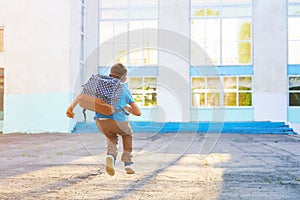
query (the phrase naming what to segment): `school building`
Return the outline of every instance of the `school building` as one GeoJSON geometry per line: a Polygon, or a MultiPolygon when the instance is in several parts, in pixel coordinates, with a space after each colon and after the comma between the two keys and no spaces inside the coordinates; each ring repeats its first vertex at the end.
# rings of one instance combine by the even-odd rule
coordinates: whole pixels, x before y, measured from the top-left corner
{"type": "MultiPolygon", "coordinates": [[[[0,0],[0,126],[3,133],[23,132],[28,133],[53,132],[72,132],[83,120],[81,109],[77,106],[75,119],[71,120],[65,116],[66,108],[80,91],[80,87],[92,73],[108,74],[110,65],[115,62],[121,62],[129,68],[127,83],[135,100],[142,108],[142,117],[130,117],[131,121],[147,124],[156,123],[184,124],[218,122],[229,123],[227,130],[241,123],[253,126],[267,122],[283,124],[287,132],[300,132],[300,0],[163,0],[42,0],[0,0]]],[[[88,122],[93,123],[93,113],[89,112],[88,122]]]]}

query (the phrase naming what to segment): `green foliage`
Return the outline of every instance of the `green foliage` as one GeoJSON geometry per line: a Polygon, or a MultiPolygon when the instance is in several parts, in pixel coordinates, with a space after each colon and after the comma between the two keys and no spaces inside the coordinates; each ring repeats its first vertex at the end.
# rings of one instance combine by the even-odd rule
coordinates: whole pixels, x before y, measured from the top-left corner
{"type": "Polygon", "coordinates": [[[220,16],[220,11],[216,9],[197,9],[193,15],[194,16],[198,17],[209,16],[220,16]]]}
{"type": "Polygon", "coordinates": [[[249,42],[239,42],[238,51],[239,54],[238,57],[239,60],[238,60],[240,64],[247,63],[251,63],[251,43],[249,42]]]}
{"type": "Polygon", "coordinates": [[[252,104],[252,93],[248,93],[248,92],[246,93],[239,93],[239,106],[251,106],[252,104]]]}

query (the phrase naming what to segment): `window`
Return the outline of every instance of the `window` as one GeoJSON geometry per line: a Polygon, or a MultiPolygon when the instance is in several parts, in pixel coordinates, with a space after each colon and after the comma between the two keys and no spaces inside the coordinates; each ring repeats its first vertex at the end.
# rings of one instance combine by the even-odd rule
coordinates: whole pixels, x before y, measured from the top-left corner
{"type": "Polygon", "coordinates": [[[0,68],[0,120],[3,120],[4,118],[3,111],[4,113],[4,68],[0,68]]]}
{"type": "Polygon", "coordinates": [[[147,107],[156,106],[157,104],[157,78],[153,77],[132,77],[130,78],[129,79],[129,88],[135,101],[139,106],[143,107],[147,107]]]}
{"type": "Polygon", "coordinates": [[[300,0],[289,0],[288,9],[288,63],[291,64],[300,64],[299,50],[300,48],[300,0]]]}
{"type": "Polygon", "coordinates": [[[289,79],[289,106],[300,106],[300,76],[290,76],[289,79]]]}
{"type": "Polygon", "coordinates": [[[111,62],[120,62],[129,66],[154,65],[158,65],[158,55],[157,51],[158,43],[158,31],[154,31],[158,29],[158,0],[149,0],[145,1],[135,0],[102,0],[100,3],[100,15],[99,17],[100,21],[99,34],[101,49],[100,47],[100,66],[106,66],[107,64],[105,61],[109,60],[111,62]],[[101,59],[104,54],[105,56],[105,60],[101,59]]]}
{"type": "Polygon", "coordinates": [[[4,52],[4,29],[0,27],[0,53],[3,52],[4,52]]]}
{"type": "Polygon", "coordinates": [[[191,61],[193,65],[236,65],[251,64],[252,60],[252,24],[251,20],[252,8],[252,1],[250,0],[191,0],[191,40],[198,45],[191,45],[191,61]],[[197,46],[201,47],[202,52],[199,52],[197,46]]]}
{"type": "Polygon", "coordinates": [[[192,77],[192,103],[193,107],[218,107],[222,106],[229,107],[239,107],[252,106],[252,77],[248,76],[224,76],[222,77],[192,77]]]}

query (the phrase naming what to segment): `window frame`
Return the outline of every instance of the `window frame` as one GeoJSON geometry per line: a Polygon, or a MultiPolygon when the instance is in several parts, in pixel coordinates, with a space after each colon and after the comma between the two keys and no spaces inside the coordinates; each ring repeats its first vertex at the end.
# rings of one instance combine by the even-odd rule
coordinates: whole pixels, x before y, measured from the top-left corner
{"type": "Polygon", "coordinates": [[[253,108],[253,76],[251,75],[224,75],[222,76],[191,76],[191,108],[203,109],[214,108],[236,108],[240,109],[247,108],[253,108]],[[210,78],[219,78],[219,87],[221,88],[213,90],[213,93],[219,92],[220,95],[219,106],[207,106],[207,93],[212,93],[210,92],[211,90],[207,88],[206,89],[207,83],[207,79],[210,78]],[[249,106],[243,106],[239,105],[239,94],[242,93],[251,93],[251,105],[249,106]],[[200,90],[199,92],[193,92],[194,88],[193,87],[193,78],[204,78],[205,86],[205,88],[200,90]],[[240,86],[239,82],[239,78],[251,78],[251,90],[240,90],[239,87],[240,86]],[[229,106],[225,105],[225,93],[235,93],[236,95],[236,106],[229,106]],[[194,94],[196,93],[204,93],[205,102],[205,106],[198,105],[194,105],[193,102],[194,94]],[[236,81],[236,88],[234,89],[228,89],[224,88],[224,78],[236,78],[235,83],[236,81]]]}
{"type": "Polygon", "coordinates": [[[5,50],[5,27],[1,26],[0,25],[0,30],[2,33],[2,37],[0,37],[0,46],[1,44],[0,49],[0,54],[4,54],[5,50]]]}
{"type": "Polygon", "coordinates": [[[300,80],[300,75],[289,75],[288,78],[288,107],[291,108],[300,108],[300,104],[295,106],[296,105],[292,106],[290,104],[290,94],[293,93],[299,93],[300,96],[300,89],[298,90],[290,90],[290,78],[295,77],[295,78],[299,78],[300,80]]]}
{"type": "MultiPolygon", "coordinates": [[[[192,0],[190,2],[190,37],[192,42],[192,26],[193,20],[204,20],[205,23],[207,19],[208,20],[211,19],[215,19],[219,21],[219,31],[220,33],[218,41],[213,42],[218,43],[219,49],[218,47],[219,55],[217,58],[210,58],[209,56],[209,59],[214,60],[214,59],[219,60],[219,63],[215,63],[213,62],[214,65],[218,65],[222,66],[231,65],[241,66],[246,65],[252,65],[253,63],[253,1],[251,0],[251,3],[225,3],[224,4],[222,0],[220,0],[218,4],[214,4],[210,5],[208,4],[201,6],[193,6],[192,4],[192,0]],[[223,35],[223,20],[227,20],[225,19],[242,19],[249,20],[251,25],[250,30],[251,38],[246,42],[250,42],[250,62],[248,63],[231,63],[225,62],[222,60],[226,59],[228,59],[223,57],[224,46],[223,35]],[[204,16],[198,17],[192,16],[192,11],[195,7],[200,8],[206,9],[210,8],[219,9],[219,15],[217,16],[204,16]],[[251,10],[249,15],[245,16],[240,15],[234,16],[223,16],[223,9],[226,8],[240,8],[247,7],[251,10]]],[[[206,62],[201,64],[195,63],[196,66],[210,66],[211,64],[206,62]]],[[[233,41],[238,43],[237,48],[239,48],[239,43],[243,43],[247,40],[241,40],[237,39],[236,41],[233,41]]],[[[190,60],[193,64],[192,55],[192,53],[193,49],[191,49],[192,45],[190,45],[190,60]]],[[[194,42],[198,44],[198,43],[199,42],[195,41],[194,42]]]]}
{"type": "MultiPolygon", "coordinates": [[[[159,15],[158,11],[159,1],[157,0],[156,1],[153,6],[148,6],[136,5],[138,6],[131,5],[132,0],[128,0],[128,6],[118,6],[113,3],[113,5],[109,7],[104,7],[99,6],[99,15],[98,19],[99,23],[99,46],[105,41],[102,41],[100,33],[101,29],[101,22],[111,22],[112,27],[112,31],[113,36],[111,37],[110,38],[114,39],[114,35],[120,34],[115,32],[115,23],[123,22],[126,27],[125,32],[129,33],[125,39],[127,41],[122,43],[127,48],[125,49],[120,49],[116,48],[120,43],[113,40],[110,44],[112,48],[111,49],[113,54],[111,59],[115,62],[121,62],[125,65],[130,67],[131,66],[142,66],[146,65],[157,66],[159,61],[158,62],[158,57],[159,57],[157,48],[156,49],[156,56],[155,63],[151,63],[152,59],[145,63],[145,53],[149,51],[153,51],[154,48],[150,48],[147,46],[145,46],[145,42],[139,45],[139,49],[132,49],[134,45],[131,44],[131,37],[130,39],[132,29],[131,28],[132,22],[139,22],[143,23],[143,27],[140,29],[144,29],[146,22],[153,22],[157,24],[153,27],[157,29],[157,36],[158,34],[158,15],[159,15]],[[156,15],[151,17],[144,16],[142,17],[137,17],[131,18],[131,10],[140,10],[141,8],[152,9],[156,10],[156,15]],[[102,18],[101,15],[103,10],[110,10],[114,11],[120,9],[124,10],[127,14],[126,13],[126,17],[117,18],[111,17],[113,18],[102,18]],[[136,63],[132,62],[133,54],[137,51],[141,51],[142,55],[141,62],[136,63]],[[141,45],[144,48],[140,48],[141,45]],[[125,56],[125,58],[122,57],[125,56]]],[[[158,47],[158,37],[155,42],[155,48],[158,47]]],[[[101,63],[101,55],[99,59],[100,66],[106,63],[101,63]]],[[[144,32],[143,35],[144,37],[144,32]]]]}
{"type": "Polygon", "coordinates": [[[299,39],[292,39],[289,37],[290,33],[290,19],[297,18],[300,22],[300,0],[298,1],[292,1],[288,0],[287,7],[287,29],[288,33],[287,36],[288,54],[288,64],[291,65],[296,64],[300,64],[300,58],[298,63],[296,62],[292,62],[293,58],[289,57],[291,56],[290,49],[291,48],[290,43],[296,42],[299,43],[299,47],[300,45],[300,37],[299,35],[299,39]],[[294,6],[295,6],[299,7],[299,13],[295,14],[290,14],[290,9],[294,6]]]}
{"type": "Polygon", "coordinates": [[[156,76],[128,76],[127,82],[128,86],[128,88],[130,91],[133,97],[135,93],[141,94],[138,92],[134,92],[135,89],[132,89],[130,83],[130,79],[133,78],[140,78],[142,79],[142,83],[141,86],[145,87],[145,79],[148,78],[155,78],[156,80],[156,88],[155,92],[146,92],[146,91],[143,87],[142,91],[141,96],[142,94],[142,101],[141,106],[140,104],[136,102],[141,108],[153,108],[158,107],[158,83],[157,85],[158,77],[156,76]],[[156,105],[150,106],[145,106],[145,95],[150,93],[152,94],[155,93],[156,95],[156,105]]]}

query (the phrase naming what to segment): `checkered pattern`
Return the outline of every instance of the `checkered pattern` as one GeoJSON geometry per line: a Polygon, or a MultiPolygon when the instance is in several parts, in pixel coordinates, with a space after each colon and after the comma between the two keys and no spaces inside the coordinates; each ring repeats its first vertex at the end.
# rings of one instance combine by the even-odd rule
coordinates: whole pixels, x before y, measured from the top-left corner
{"type": "Polygon", "coordinates": [[[82,89],[83,89],[82,93],[91,96],[102,99],[103,100],[110,105],[114,107],[116,106],[118,102],[121,97],[123,90],[120,80],[109,76],[106,76],[97,74],[93,74],[90,78],[86,84],[82,85],[82,89]]]}

